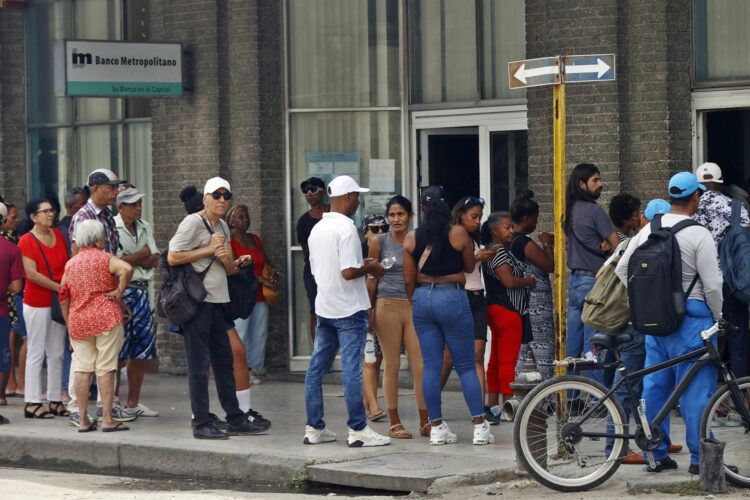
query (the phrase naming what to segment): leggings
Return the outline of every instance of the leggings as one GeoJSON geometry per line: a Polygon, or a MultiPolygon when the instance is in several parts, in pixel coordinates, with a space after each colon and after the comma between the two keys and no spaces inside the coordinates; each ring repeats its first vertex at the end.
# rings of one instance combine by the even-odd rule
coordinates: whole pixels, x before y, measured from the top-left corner
{"type": "Polygon", "coordinates": [[[398,409],[398,373],[400,366],[401,344],[405,346],[414,378],[414,388],[418,409],[426,409],[422,391],[423,360],[418,338],[413,326],[411,304],[408,299],[383,297],[376,299],[374,319],[374,328],[381,346],[384,362],[383,389],[388,410],[398,409]]]}
{"type": "Polygon", "coordinates": [[[515,380],[515,368],[521,344],[523,330],[521,316],[517,313],[498,305],[489,305],[487,309],[488,317],[488,324],[492,332],[491,347],[491,353],[486,374],[487,378],[487,392],[492,393],[513,394],[509,384],[515,380]]]}

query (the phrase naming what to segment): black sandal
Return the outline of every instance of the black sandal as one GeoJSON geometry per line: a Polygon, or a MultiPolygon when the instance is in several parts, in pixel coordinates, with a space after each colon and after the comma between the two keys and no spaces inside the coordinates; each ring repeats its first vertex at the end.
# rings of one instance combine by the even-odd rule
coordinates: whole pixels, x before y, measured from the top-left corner
{"type": "Polygon", "coordinates": [[[27,418],[48,419],[54,417],[54,414],[44,409],[43,403],[27,403],[24,409],[24,417],[27,418]],[[40,414],[39,410],[43,410],[40,414]],[[33,410],[29,411],[30,407],[33,410]]]}
{"type": "Polygon", "coordinates": [[[70,412],[65,408],[62,402],[58,401],[54,401],[49,403],[49,412],[56,416],[61,416],[63,417],[70,416],[70,412]]]}

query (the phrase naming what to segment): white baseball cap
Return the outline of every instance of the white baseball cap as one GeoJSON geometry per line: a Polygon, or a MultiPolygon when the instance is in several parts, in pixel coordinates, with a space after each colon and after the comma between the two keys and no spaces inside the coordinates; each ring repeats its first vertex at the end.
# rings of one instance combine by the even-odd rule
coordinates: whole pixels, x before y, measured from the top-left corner
{"type": "Polygon", "coordinates": [[[695,174],[699,182],[712,182],[724,184],[722,172],[719,166],[715,163],[707,162],[700,165],[696,170],[695,174]]]}
{"type": "Polygon", "coordinates": [[[215,177],[208,180],[205,185],[203,193],[204,195],[212,193],[216,191],[221,188],[225,188],[227,191],[231,192],[230,185],[226,180],[220,177],[215,177]]]}
{"type": "Polygon", "coordinates": [[[334,197],[346,195],[346,194],[356,192],[362,193],[370,191],[370,189],[360,187],[356,181],[349,176],[341,175],[342,176],[335,177],[328,185],[327,191],[329,196],[334,197]]]}

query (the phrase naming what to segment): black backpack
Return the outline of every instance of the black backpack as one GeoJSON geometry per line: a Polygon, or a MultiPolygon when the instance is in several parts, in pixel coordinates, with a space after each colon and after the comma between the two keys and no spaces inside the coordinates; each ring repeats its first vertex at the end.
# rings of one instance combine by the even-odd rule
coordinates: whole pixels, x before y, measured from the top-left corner
{"type": "Polygon", "coordinates": [[[694,278],[686,293],[682,288],[682,270],[681,253],[675,234],[684,228],[700,224],[690,219],[682,221],[669,228],[662,227],[660,217],[651,223],[651,232],[646,241],[634,250],[628,263],[628,296],[631,314],[631,321],[634,328],[644,334],[656,336],[667,336],[678,330],[686,312],[686,300],[696,283],[699,275],[694,278]]]}

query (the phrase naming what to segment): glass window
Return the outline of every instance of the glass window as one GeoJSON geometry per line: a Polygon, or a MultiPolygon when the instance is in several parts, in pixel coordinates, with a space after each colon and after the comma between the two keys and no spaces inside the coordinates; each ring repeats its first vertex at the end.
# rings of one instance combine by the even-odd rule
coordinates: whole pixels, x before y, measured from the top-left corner
{"type": "Polygon", "coordinates": [[[745,0],[695,0],[694,44],[695,48],[695,80],[702,83],[750,80],[750,32],[747,27],[750,16],[750,3],[745,0]]]}
{"type": "Polygon", "coordinates": [[[71,15],[72,9],[70,1],[56,1],[58,2],[30,3],[27,9],[27,32],[35,35],[27,37],[28,43],[28,56],[27,72],[29,97],[28,102],[28,119],[31,124],[72,122],[72,98],[54,96],[53,48],[55,39],[71,38],[72,34],[72,28],[71,15]]]}
{"type": "Polygon", "coordinates": [[[410,0],[408,4],[409,10],[409,27],[411,55],[411,98],[413,103],[427,103],[469,101],[479,100],[477,52],[477,27],[476,0],[410,0]]]}
{"type": "Polygon", "coordinates": [[[528,187],[528,164],[527,131],[516,131],[512,132],[490,132],[490,156],[492,183],[492,211],[508,211],[518,192],[528,187]]]}
{"type": "MultiPolygon", "coordinates": [[[[299,188],[300,183],[311,174],[309,167],[327,169],[323,161],[309,166],[307,162],[308,153],[359,153],[359,164],[347,169],[353,173],[358,170],[360,183],[366,187],[372,186],[371,181],[381,179],[379,190],[361,195],[360,214],[385,211],[385,202],[396,193],[401,193],[401,113],[397,111],[359,112],[344,112],[296,113],[291,115],[290,131],[291,143],[290,155],[291,173],[290,194],[292,198],[292,225],[293,240],[297,245],[296,222],[309,208],[299,188]],[[371,160],[393,160],[378,163],[379,169],[370,171],[371,160]]],[[[302,283],[303,256],[301,251],[294,251],[293,255],[294,291],[294,355],[309,355],[311,351],[309,306],[302,283]]],[[[360,219],[354,217],[358,225],[360,219]]],[[[331,163],[330,170],[335,167],[331,163]]]]}
{"type": "Polygon", "coordinates": [[[289,91],[291,108],[383,106],[396,106],[400,104],[399,85],[398,0],[376,0],[362,1],[340,0],[291,0],[289,4],[289,91]]]}
{"type": "Polygon", "coordinates": [[[482,88],[482,99],[491,99],[523,97],[524,91],[515,90],[511,91],[509,87],[508,69],[508,62],[525,59],[525,2],[521,0],[483,0],[482,5],[482,70],[483,75],[482,88]]]}
{"type": "Polygon", "coordinates": [[[82,180],[87,178],[88,173],[96,169],[103,168],[109,169],[118,174],[122,174],[120,162],[122,147],[122,125],[102,125],[81,127],[76,130],[77,140],[77,158],[79,177],[82,180]]]}
{"type": "Polygon", "coordinates": [[[125,126],[126,134],[126,166],[124,177],[146,195],[143,199],[142,218],[153,224],[153,211],[152,182],[152,161],[151,122],[144,123],[130,123],[125,126]]]}
{"type": "Polygon", "coordinates": [[[74,173],[74,168],[72,156],[72,128],[57,128],[33,129],[29,133],[31,197],[40,197],[55,198],[60,201],[64,200],[65,191],[73,185],[74,173]]]}

